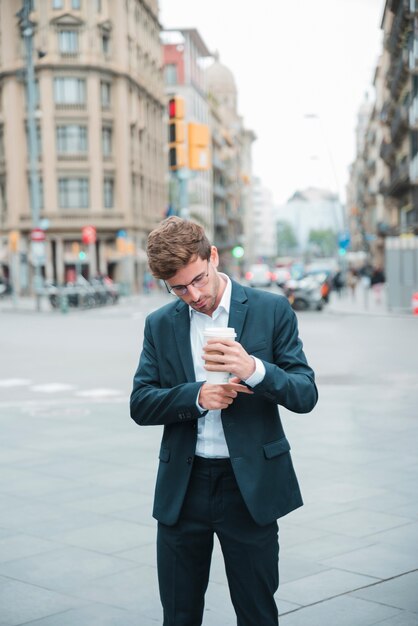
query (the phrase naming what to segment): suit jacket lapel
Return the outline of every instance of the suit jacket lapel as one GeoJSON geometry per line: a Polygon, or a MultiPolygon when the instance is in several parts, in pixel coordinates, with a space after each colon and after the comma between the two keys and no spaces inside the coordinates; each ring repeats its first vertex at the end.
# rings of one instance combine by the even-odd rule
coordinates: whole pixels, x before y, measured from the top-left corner
{"type": "Polygon", "coordinates": [[[247,296],[242,286],[234,281],[232,281],[232,287],[230,311],[229,317],[228,326],[234,328],[237,334],[236,341],[240,341],[248,309],[247,300],[247,296]]]}
{"type": "Polygon", "coordinates": [[[173,325],[173,330],[178,349],[180,360],[182,364],[187,381],[191,382],[195,382],[195,374],[191,349],[190,334],[190,316],[189,307],[183,302],[179,302],[172,319],[173,325]]]}

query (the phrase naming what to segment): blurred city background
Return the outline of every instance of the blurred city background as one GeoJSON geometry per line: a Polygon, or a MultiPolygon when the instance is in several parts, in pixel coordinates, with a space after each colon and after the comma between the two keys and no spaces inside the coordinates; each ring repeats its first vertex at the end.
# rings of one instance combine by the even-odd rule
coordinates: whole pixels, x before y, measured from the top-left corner
{"type": "MultiPolygon", "coordinates": [[[[294,102],[281,76],[266,75],[265,83],[277,82],[281,88],[257,93],[258,117],[264,129],[264,110],[270,113],[274,94],[275,117],[268,120],[270,143],[258,133],[256,116],[249,128],[233,69],[222,62],[222,51],[197,28],[161,24],[158,3],[64,0],[0,1],[0,295],[15,297],[45,294],[57,305],[64,285],[105,292],[84,297],[87,304],[106,299],[110,288],[123,295],[145,292],[154,287],[147,268],[145,249],[148,232],[167,215],[179,215],[202,222],[220,252],[221,269],[240,278],[251,275],[252,265],[267,265],[273,282],[278,273],[297,281],[308,274],[327,278],[330,287],[344,288],[385,283],[386,306],[389,310],[411,312],[418,285],[418,165],[418,39],[416,34],[418,9],[414,0],[367,3],[368,25],[375,18],[371,39],[377,54],[361,64],[371,70],[354,117],[341,110],[337,136],[330,137],[331,119],[319,109],[309,109],[322,99],[311,99],[316,71],[306,62],[306,100],[294,102]],[[283,194],[287,178],[295,185],[287,198],[277,198],[277,188],[263,183],[263,166],[268,179],[276,162],[275,177],[283,194]],[[254,146],[271,146],[275,149],[253,161],[254,146]],[[284,140],[286,124],[295,130],[292,146],[284,140]],[[352,155],[347,148],[347,131],[352,135],[352,155]],[[295,106],[295,115],[287,120],[289,106],[295,106]],[[342,157],[338,144],[346,147],[342,157]]],[[[317,64],[318,89],[329,83],[321,97],[338,103],[339,80],[317,64]]],[[[362,7],[353,5],[348,17],[362,19],[362,7]]],[[[277,12],[279,38],[287,14],[277,12]]],[[[175,3],[169,2],[165,10],[175,20],[175,3]]],[[[277,70],[292,65],[292,52],[286,64],[277,59],[277,70]]],[[[179,12],[183,17],[189,3],[179,1],[179,12]]],[[[320,42],[330,59],[333,51],[320,42]]],[[[340,12],[347,11],[347,2],[341,1],[340,12]]],[[[353,75],[359,64],[353,54],[353,75]]],[[[354,78],[347,77],[346,94],[354,78]]],[[[367,51],[365,38],[358,45],[367,51]]],[[[304,288],[292,282],[290,288],[304,288]]]]}
{"type": "MultiPolygon", "coordinates": [[[[231,0],[0,0],[0,626],[154,626],[161,623],[155,555],[155,524],[151,514],[161,429],[138,428],[129,417],[128,398],[141,347],[145,316],[173,298],[149,272],[145,251],[148,233],[166,216],[177,215],[202,223],[220,252],[220,269],[247,284],[284,295],[296,311],[306,354],[315,371],[321,399],[311,415],[297,415],[281,410],[306,505],[280,521],[280,586],[277,599],[283,626],[416,626],[418,622],[417,392],[418,300],[418,0],[332,0],[247,3],[231,0]]],[[[236,624],[219,549],[216,543],[203,626],[232,626],[236,624]]]]}

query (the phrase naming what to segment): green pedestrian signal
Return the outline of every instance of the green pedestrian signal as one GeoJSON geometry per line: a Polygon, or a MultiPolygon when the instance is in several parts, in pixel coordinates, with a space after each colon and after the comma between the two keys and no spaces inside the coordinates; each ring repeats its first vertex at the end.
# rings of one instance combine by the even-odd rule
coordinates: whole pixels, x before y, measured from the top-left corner
{"type": "Polygon", "coordinates": [[[79,260],[83,260],[82,261],[86,260],[87,257],[86,252],[82,251],[80,251],[78,257],[79,255],[79,260]]]}
{"type": "Polygon", "coordinates": [[[244,255],[244,249],[242,246],[238,245],[232,249],[231,253],[234,258],[239,259],[243,257],[244,255]]]}

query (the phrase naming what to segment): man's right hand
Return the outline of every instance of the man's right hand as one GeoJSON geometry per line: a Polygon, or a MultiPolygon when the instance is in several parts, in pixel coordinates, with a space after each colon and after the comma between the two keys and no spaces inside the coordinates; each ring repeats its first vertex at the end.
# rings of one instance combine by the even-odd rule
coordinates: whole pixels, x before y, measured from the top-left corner
{"type": "Polygon", "coordinates": [[[232,383],[216,384],[204,383],[201,387],[198,400],[198,404],[205,410],[220,410],[228,408],[232,403],[239,393],[253,394],[253,391],[244,385],[230,382],[232,383]]]}

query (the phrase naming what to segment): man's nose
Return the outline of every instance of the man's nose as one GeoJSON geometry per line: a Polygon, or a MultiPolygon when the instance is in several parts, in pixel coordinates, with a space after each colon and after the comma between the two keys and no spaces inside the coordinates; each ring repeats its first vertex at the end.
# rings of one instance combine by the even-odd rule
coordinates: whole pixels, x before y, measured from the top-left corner
{"type": "Polygon", "coordinates": [[[191,297],[193,301],[197,301],[199,299],[200,295],[200,290],[193,285],[191,284],[189,285],[188,286],[188,293],[190,297],[191,297]]]}

